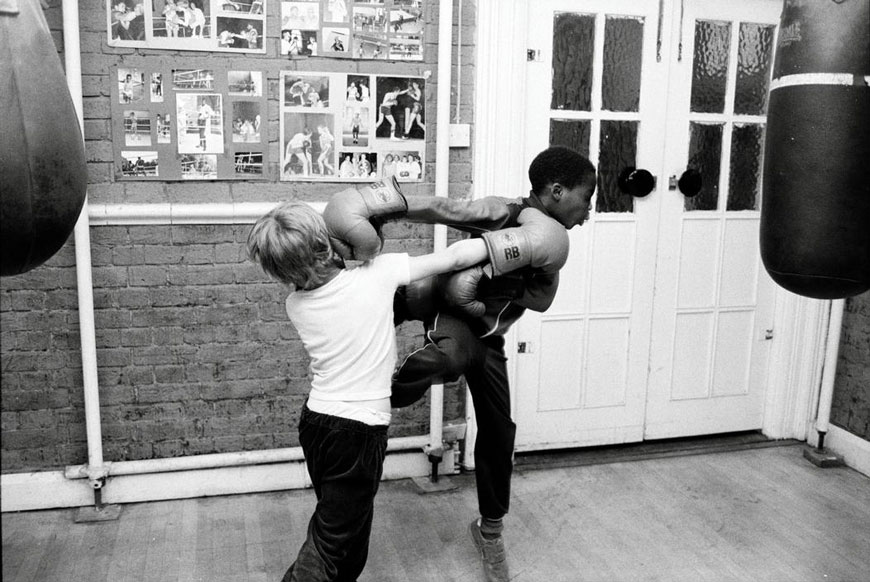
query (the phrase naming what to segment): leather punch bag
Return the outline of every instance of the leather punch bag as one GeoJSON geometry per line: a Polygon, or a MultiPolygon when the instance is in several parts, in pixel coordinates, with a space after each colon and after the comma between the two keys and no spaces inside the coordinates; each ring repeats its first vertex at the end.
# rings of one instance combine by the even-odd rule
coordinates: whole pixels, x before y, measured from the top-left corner
{"type": "Polygon", "coordinates": [[[764,159],[760,242],[762,261],[773,280],[787,290],[810,298],[831,299],[853,296],[870,289],[870,85],[870,0],[824,0],[802,1],[785,0],[782,13],[769,100],[764,159]]]}
{"type": "Polygon", "coordinates": [[[38,0],[0,0],[0,236],[1,276],[22,274],[44,263],[64,245],[74,228],[85,200],[87,183],[87,170],[82,135],[63,69],[46,21],[38,0]]]}

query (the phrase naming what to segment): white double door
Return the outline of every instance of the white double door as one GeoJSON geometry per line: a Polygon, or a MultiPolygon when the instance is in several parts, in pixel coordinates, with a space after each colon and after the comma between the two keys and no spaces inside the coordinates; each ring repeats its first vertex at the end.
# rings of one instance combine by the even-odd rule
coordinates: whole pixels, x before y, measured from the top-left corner
{"type": "Polygon", "coordinates": [[[554,305],[543,315],[527,311],[509,338],[511,368],[518,450],[571,447],[756,429],[761,428],[772,313],[773,286],[761,264],[758,247],[762,147],[767,93],[781,0],[667,0],[660,6],[659,0],[537,0],[529,2],[524,137],[526,161],[550,145],[569,145],[587,154],[600,171],[594,214],[586,224],[570,231],[571,251],[554,305]],[[642,198],[623,194],[618,186],[620,173],[631,167],[645,169],[657,178],[656,188],[642,198]],[[692,181],[701,190],[692,197],[692,181]]]}

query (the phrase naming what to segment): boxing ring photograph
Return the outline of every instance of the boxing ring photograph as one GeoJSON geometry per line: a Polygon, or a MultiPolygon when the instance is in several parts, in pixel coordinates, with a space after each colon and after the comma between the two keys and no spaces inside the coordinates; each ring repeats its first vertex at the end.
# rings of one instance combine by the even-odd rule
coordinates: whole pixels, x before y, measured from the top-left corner
{"type": "Polygon", "coordinates": [[[858,582],[870,573],[870,25],[870,0],[413,0],[205,3],[203,37],[170,43],[167,16],[181,15],[181,3],[85,5],[78,0],[0,0],[0,341],[0,494],[3,582],[120,581],[283,582],[809,581],[858,582]],[[220,50],[213,27],[230,18],[257,25],[257,47],[220,50]],[[286,31],[321,49],[288,52],[286,31]],[[126,39],[118,27],[140,18],[141,36],[126,39]],[[345,49],[330,48],[337,33],[346,35],[345,49]],[[291,7],[309,14],[287,25],[291,7]]]}

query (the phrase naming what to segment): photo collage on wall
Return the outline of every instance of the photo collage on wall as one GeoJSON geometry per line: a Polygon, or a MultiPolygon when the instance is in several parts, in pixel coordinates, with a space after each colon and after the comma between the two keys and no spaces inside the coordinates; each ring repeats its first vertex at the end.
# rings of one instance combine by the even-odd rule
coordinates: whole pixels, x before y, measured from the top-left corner
{"type": "Polygon", "coordinates": [[[282,149],[279,179],[286,181],[367,181],[393,175],[401,182],[422,182],[425,157],[425,81],[421,77],[282,71],[280,76],[281,98],[280,132],[282,149]]]}
{"type": "Polygon", "coordinates": [[[165,49],[265,53],[266,0],[107,0],[108,46],[165,49]]]}
{"type": "Polygon", "coordinates": [[[264,71],[178,68],[162,70],[131,67],[117,68],[112,99],[113,136],[116,178],[124,180],[171,180],[264,179],[267,166],[267,140],[265,75],[264,71]]]}
{"type": "Polygon", "coordinates": [[[423,0],[364,0],[355,2],[351,0],[281,1],[281,31],[280,54],[293,58],[316,56],[362,59],[419,61],[423,59],[423,33],[424,27],[423,0]]]}

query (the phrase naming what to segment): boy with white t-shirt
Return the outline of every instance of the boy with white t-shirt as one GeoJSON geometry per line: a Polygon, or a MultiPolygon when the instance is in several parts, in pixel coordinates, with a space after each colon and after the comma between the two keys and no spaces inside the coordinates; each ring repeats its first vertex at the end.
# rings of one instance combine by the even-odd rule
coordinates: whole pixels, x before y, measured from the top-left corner
{"type": "MultiPolygon", "coordinates": [[[[390,414],[391,377],[398,362],[393,314],[393,297],[397,288],[429,276],[470,267],[488,259],[483,239],[470,239],[457,242],[441,252],[413,257],[403,254],[382,254],[353,269],[345,269],[343,261],[334,251],[322,216],[307,204],[293,201],[281,204],[256,222],[248,237],[248,257],[259,263],[267,274],[290,287],[285,308],[310,357],[312,388],[300,418],[299,437],[318,502],[298,557],[285,574],[282,582],[299,581],[356,580],[366,564],[373,513],[373,503],[382,473],[390,414]]],[[[362,195],[381,196],[383,183],[357,189],[362,195]]]]}

